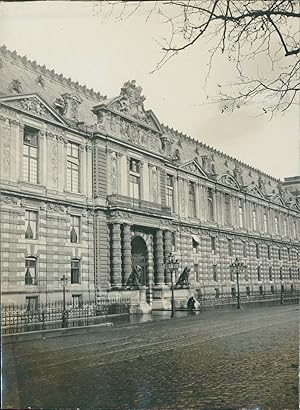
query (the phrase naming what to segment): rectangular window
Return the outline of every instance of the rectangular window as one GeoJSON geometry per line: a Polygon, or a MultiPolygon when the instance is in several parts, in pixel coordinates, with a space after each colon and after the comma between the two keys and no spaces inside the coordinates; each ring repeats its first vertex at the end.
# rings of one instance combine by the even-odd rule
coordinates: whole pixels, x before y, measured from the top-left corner
{"type": "Polygon", "coordinates": [[[243,257],[245,257],[246,259],[247,255],[247,242],[243,241],[243,257]]]}
{"type": "Polygon", "coordinates": [[[259,258],[260,257],[260,253],[259,244],[256,243],[255,247],[256,245],[256,258],[259,258]]]}
{"type": "Polygon", "coordinates": [[[267,253],[268,259],[271,259],[271,246],[269,245],[267,245],[267,253]]]}
{"type": "Polygon", "coordinates": [[[38,212],[34,211],[25,210],[25,239],[37,239],[37,228],[38,216],[38,212]]]}
{"type": "Polygon", "coordinates": [[[36,258],[32,257],[27,257],[25,260],[25,285],[37,285],[37,262],[36,258]]]}
{"type": "Polygon", "coordinates": [[[214,221],[214,207],[213,198],[214,200],[213,190],[212,188],[208,188],[207,192],[207,196],[208,212],[208,220],[210,221],[214,221]]]}
{"type": "Polygon", "coordinates": [[[254,231],[258,230],[257,229],[257,215],[255,207],[252,211],[252,226],[254,231]]]}
{"type": "Polygon", "coordinates": [[[78,193],[79,191],[79,167],[80,163],[79,158],[79,145],[74,143],[68,142],[67,147],[67,190],[73,192],[78,193]]]}
{"type": "Polygon", "coordinates": [[[189,215],[193,217],[196,217],[196,205],[195,188],[195,183],[193,182],[189,182],[189,215]]]}
{"type": "Polygon", "coordinates": [[[79,243],[80,241],[80,216],[71,216],[70,233],[70,242],[73,243],[79,243]]]}
{"type": "Polygon", "coordinates": [[[198,243],[193,237],[192,239],[193,253],[196,254],[197,254],[198,250],[198,243]]]}
{"type": "Polygon", "coordinates": [[[238,209],[239,215],[239,227],[242,228],[244,227],[244,215],[243,202],[240,198],[239,201],[238,209]]]}
{"type": "Polygon", "coordinates": [[[80,282],[80,260],[76,259],[72,259],[71,262],[71,284],[79,284],[80,282]]]}
{"type": "Polygon", "coordinates": [[[236,297],[236,289],[237,288],[233,287],[231,289],[231,295],[232,297],[236,297]]]}
{"type": "Polygon", "coordinates": [[[216,252],[216,242],[215,237],[211,237],[211,250],[212,254],[215,254],[216,252]]]}
{"type": "Polygon", "coordinates": [[[38,296],[26,296],[26,307],[28,311],[38,310],[38,296]]]}
{"type": "Polygon", "coordinates": [[[249,296],[250,296],[251,292],[250,293],[250,288],[248,285],[246,288],[246,295],[249,296]]]}
{"type": "Polygon", "coordinates": [[[80,294],[76,295],[78,294],[72,294],[72,306],[75,307],[79,307],[79,308],[83,306],[82,295],[80,294]]]}
{"type": "Polygon", "coordinates": [[[286,238],[287,234],[287,221],[285,218],[283,222],[284,231],[284,235],[286,238]]]}
{"type": "Polygon", "coordinates": [[[214,281],[218,281],[217,269],[217,265],[215,263],[213,266],[213,279],[214,281]]]}
{"type": "Polygon", "coordinates": [[[34,183],[38,183],[38,130],[25,126],[24,130],[23,143],[23,180],[29,182],[34,183]]]}
{"type": "Polygon", "coordinates": [[[278,259],[281,260],[282,259],[282,255],[280,247],[278,250],[278,259]]]}
{"type": "Polygon", "coordinates": [[[171,175],[167,174],[166,177],[166,205],[171,208],[171,212],[174,212],[174,177],[171,175]]]}
{"type": "Polygon", "coordinates": [[[274,294],[275,292],[274,285],[271,285],[271,293],[274,294]]]}
{"type": "Polygon", "coordinates": [[[279,233],[279,221],[277,216],[275,216],[275,234],[278,235],[279,233]]]}
{"type": "Polygon", "coordinates": [[[140,163],[138,160],[130,158],[129,181],[129,191],[130,197],[134,198],[135,199],[140,199],[140,163]]]}
{"type": "Polygon", "coordinates": [[[292,280],[292,269],[290,266],[289,271],[289,279],[292,280]]]}
{"type": "Polygon", "coordinates": [[[279,277],[281,281],[283,278],[283,270],[281,266],[279,269],[279,277]]]}
{"type": "Polygon", "coordinates": [[[225,194],[225,224],[230,225],[231,225],[231,213],[230,200],[230,196],[229,194],[225,194]]]}
{"type": "Polygon", "coordinates": [[[294,220],[292,225],[293,227],[293,238],[296,238],[296,223],[294,220]]]}
{"type": "Polygon", "coordinates": [[[219,288],[215,288],[215,297],[218,298],[220,297],[220,289],[219,288]]]}
{"type": "Polygon", "coordinates": [[[259,291],[260,295],[263,295],[263,287],[261,284],[259,287],[259,291]]]}
{"type": "Polygon", "coordinates": [[[268,233],[268,222],[267,213],[264,213],[263,216],[263,221],[264,233],[268,233]]]}
{"type": "Polygon", "coordinates": [[[272,267],[270,265],[269,270],[269,280],[272,281],[273,279],[272,271],[272,267]]]}
{"type": "Polygon", "coordinates": [[[229,256],[233,256],[233,246],[232,239],[228,239],[228,252],[229,256]]]}
{"type": "Polygon", "coordinates": [[[173,232],[171,234],[172,246],[171,244],[172,250],[172,252],[175,252],[176,250],[176,234],[177,233],[173,232]]]}
{"type": "Polygon", "coordinates": [[[261,269],[259,265],[257,268],[257,280],[260,281],[261,281],[261,269]]]}

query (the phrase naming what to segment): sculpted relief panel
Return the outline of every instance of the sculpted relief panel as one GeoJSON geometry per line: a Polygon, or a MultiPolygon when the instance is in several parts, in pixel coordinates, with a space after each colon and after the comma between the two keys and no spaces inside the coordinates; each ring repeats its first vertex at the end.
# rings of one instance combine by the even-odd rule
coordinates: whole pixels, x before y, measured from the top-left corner
{"type": "Polygon", "coordinates": [[[1,120],[0,123],[1,148],[1,173],[2,177],[9,177],[10,161],[10,145],[11,137],[10,139],[11,130],[10,125],[6,122],[8,121],[1,120]]]}

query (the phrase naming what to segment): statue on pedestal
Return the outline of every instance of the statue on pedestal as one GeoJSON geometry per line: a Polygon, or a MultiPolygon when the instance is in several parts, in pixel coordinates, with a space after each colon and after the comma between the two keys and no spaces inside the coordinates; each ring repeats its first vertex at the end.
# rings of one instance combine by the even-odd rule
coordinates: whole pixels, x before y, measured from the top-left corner
{"type": "Polygon", "coordinates": [[[186,267],[185,267],[183,271],[180,275],[178,280],[176,283],[175,287],[184,288],[189,288],[191,285],[188,280],[190,271],[190,268],[186,267]]]}

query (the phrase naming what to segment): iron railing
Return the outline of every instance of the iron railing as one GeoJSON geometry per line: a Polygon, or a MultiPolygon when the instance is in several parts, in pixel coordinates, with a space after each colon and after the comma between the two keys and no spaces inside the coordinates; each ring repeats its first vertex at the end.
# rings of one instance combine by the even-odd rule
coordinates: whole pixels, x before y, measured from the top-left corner
{"type": "Polygon", "coordinates": [[[75,304],[71,303],[67,303],[64,308],[62,302],[56,302],[44,304],[28,305],[5,305],[1,307],[1,318],[2,334],[9,334],[29,331],[51,329],[62,327],[62,323],[66,326],[72,327],[86,325],[93,323],[97,323],[106,322],[109,315],[124,314],[130,314],[130,299],[103,299],[96,304],[93,302],[84,302],[75,304]]]}
{"type": "Polygon", "coordinates": [[[108,205],[117,206],[127,207],[135,209],[139,209],[146,212],[154,213],[171,215],[171,208],[167,206],[154,202],[147,201],[118,194],[114,194],[107,197],[107,201],[108,205]]]}

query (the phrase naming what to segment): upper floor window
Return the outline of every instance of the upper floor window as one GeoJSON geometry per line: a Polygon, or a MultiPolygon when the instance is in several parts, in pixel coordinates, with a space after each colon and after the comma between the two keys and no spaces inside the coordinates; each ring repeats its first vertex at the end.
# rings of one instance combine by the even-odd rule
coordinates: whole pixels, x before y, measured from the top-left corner
{"type": "Polygon", "coordinates": [[[24,181],[35,183],[38,183],[38,130],[26,126],[24,127],[23,146],[23,177],[24,181]]]}
{"type": "Polygon", "coordinates": [[[198,250],[198,243],[193,237],[192,239],[193,253],[196,254],[197,254],[198,250]]]}
{"type": "Polygon", "coordinates": [[[269,280],[272,281],[273,279],[272,271],[272,267],[270,265],[269,270],[269,280]]]}
{"type": "Polygon", "coordinates": [[[214,221],[214,205],[213,201],[214,199],[213,190],[212,188],[208,188],[207,193],[208,212],[208,220],[210,221],[214,221]]]}
{"type": "Polygon", "coordinates": [[[129,188],[130,193],[130,197],[137,199],[140,199],[140,161],[131,158],[130,160],[129,167],[129,180],[130,190],[129,188]]]}
{"type": "Polygon", "coordinates": [[[196,217],[196,205],[195,188],[195,183],[193,182],[189,182],[189,212],[190,216],[195,217],[196,217]]]}
{"type": "Polygon", "coordinates": [[[79,156],[79,145],[74,143],[68,142],[67,147],[67,190],[71,191],[72,192],[79,192],[79,163],[80,165],[79,156]]]}
{"type": "Polygon", "coordinates": [[[255,207],[252,211],[252,226],[254,231],[258,230],[257,229],[257,216],[256,209],[255,207]]]}
{"type": "Polygon", "coordinates": [[[293,238],[296,238],[296,221],[293,221],[292,225],[293,229],[293,238]]]}
{"type": "Polygon", "coordinates": [[[285,218],[283,222],[284,231],[284,235],[286,238],[287,234],[287,221],[285,218]]]}
{"type": "Polygon", "coordinates": [[[177,233],[173,232],[171,234],[171,246],[172,252],[175,252],[176,250],[176,234],[177,233]]]}
{"type": "Polygon", "coordinates": [[[259,258],[260,257],[260,253],[259,244],[257,243],[255,244],[256,248],[256,258],[259,258]]]}
{"type": "Polygon", "coordinates": [[[80,241],[80,216],[71,216],[70,233],[70,242],[73,243],[79,243],[80,241]]]}
{"type": "Polygon", "coordinates": [[[213,266],[213,279],[214,281],[218,281],[217,269],[217,265],[215,263],[213,266]]]}
{"type": "Polygon", "coordinates": [[[37,283],[37,259],[34,257],[26,257],[25,262],[25,285],[36,285],[37,283]]]}
{"type": "Polygon", "coordinates": [[[275,234],[278,235],[279,233],[279,223],[278,216],[275,216],[275,234]]]}
{"type": "Polygon", "coordinates": [[[239,204],[238,203],[239,219],[239,227],[242,228],[244,227],[244,213],[243,202],[240,198],[238,202],[239,204]]]}
{"type": "Polygon", "coordinates": [[[243,241],[243,257],[247,257],[247,242],[245,241],[243,241]]]}
{"type": "Polygon", "coordinates": [[[79,284],[80,282],[80,260],[75,258],[71,260],[71,284],[79,284]]]}
{"type": "Polygon", "coordinates": [[[268,231],[268,219],[266,211],[263,215],[263,221],[264,233],[267,233],[268,231]]]}
{"type": "Polygon", "coordinates": [[[257,268],[257,280],[260,281],[261,281],[261,269],[259,265],[257,268]]]}
{"type": "Polygon", "coordinates": [[[174,212],[174,177],[171,175],[167,174],[166,177],[166,205],[170,207],[172,212],[174,212]]]}
{"type": "Polygon", "coordinates": [[[38,212],[35,211],[25,210],[25,238],[28,239],[37,239],[37,226],[38,216],[38,212]]]}
{"type": "Polygon", "coordinates": [[[231,215],[230,200],[230,196],[229,194],[225,194],[225,224],[230,225],[231,225],[231,215]]]}
{"type": "Polygon", "coordinates": [[[271,246],[269,245],[267,245],[267,253],[268,259],[271,259],[271,246]]]}

